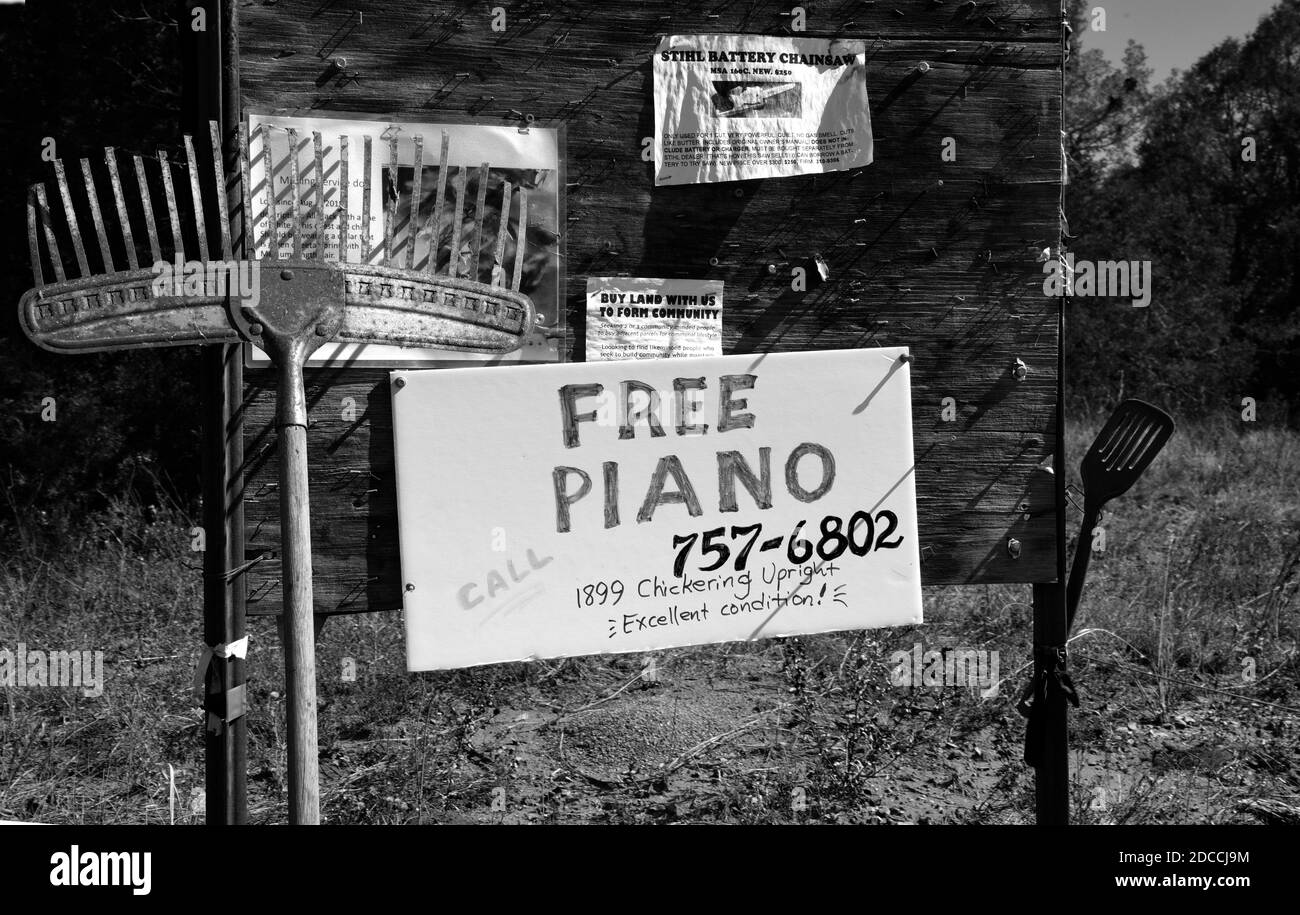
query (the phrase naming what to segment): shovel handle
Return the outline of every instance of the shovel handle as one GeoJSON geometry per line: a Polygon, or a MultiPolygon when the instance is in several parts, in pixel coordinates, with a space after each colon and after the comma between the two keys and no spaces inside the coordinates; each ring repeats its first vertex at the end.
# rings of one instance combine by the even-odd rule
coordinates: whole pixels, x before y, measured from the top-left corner
{"type": "Polygon", "coordinates": [[[1093,532],[1100,515],[1100,507],[1085,505],[1085,514],[1077,542],[1074,561],[1070,570],[1066,592],[1067,620],[1067,635],[1074,622],[1090,560],[1093,532]]]}
{"type": "Polygon", "coordinates": [[[311,544],[309,513],[306,408],[300,358],[288,358],[279,367],[279,500],[282,534],[282,605],[288,715],[288,769],[290,820],[291,824],[319,824],[319,788],[311,544]]]}

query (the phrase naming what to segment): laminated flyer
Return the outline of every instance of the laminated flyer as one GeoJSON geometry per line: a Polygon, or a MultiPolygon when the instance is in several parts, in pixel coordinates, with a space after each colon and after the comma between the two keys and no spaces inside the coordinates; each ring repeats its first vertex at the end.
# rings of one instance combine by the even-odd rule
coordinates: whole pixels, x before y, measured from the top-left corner
{"type": "Polygon", "coordinates": [[[866,84],[865,41],[852,40],[733,35],[666,36],[654,57],[655,169],[657,186],[781,177],[846,170],[871,164],[873,146],[866,84]]]}
{"type": "MultiPolygon", "coordinates": [[[[335,114],[306,117],[249,112],[249,156],[255,257],[271,257],[272,213],[269,202],[274,187],[274,236],[278,258],[292,258],[297,245],[304,256],[348,263],[389,265],[493,285],[511,285],[528,296],[551,333],[532,332],[519,350],[503,355],[420,349],[381,344],[327,343],[310,358],[309,365],[386,366],[561,361],[563,261],[559,245],[563,180],[562,141],[557,129],[397,121],[335,114]]],[[[270,361],[258,347],[249,345],[247,364],[261,367],[270,361]]]]}
{"type": "Polygon", "coordinates": [[[720,356],[724,283],[718,280],[660,279],[619,277],[588,277],[587,286],[586,362],[626,359],[690,356],[720,356]]]}

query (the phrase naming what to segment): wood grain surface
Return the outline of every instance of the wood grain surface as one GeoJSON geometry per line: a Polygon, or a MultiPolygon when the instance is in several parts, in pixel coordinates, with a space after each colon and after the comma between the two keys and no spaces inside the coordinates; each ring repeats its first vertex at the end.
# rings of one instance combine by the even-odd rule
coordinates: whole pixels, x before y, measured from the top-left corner
{"type": "MultiPolygon", "coordinates": [[[[960,2],[932,0],[806,4],[807,36],[866,39],[875,163],[832,175],[656,188],[641,140],[653,133],[651,56],[662,35],[709,33],[788,34],[792,5],[766,2],[505,2],[507,31],[492,31],[492,4],[283,0],[241,6],[242,95],[245,106],[299,113],[358,112],[429,121],[563,125],[567,140],[567,214],[562,240],[567,266],[567,359],[582,360],[587,275],[722,279],[725,283],[724,353],[749,353],[903,345],[913,349],[913,416],[924,584],[1054,581],[1056,550],[1051,465],[1055,434],[1058,299],[1043,295],[1042,251],[1059,245],[1061,74],[1059,1],[960,2]],[[802,292],[791,291],[791,269],[823,256],[831,278],[802,292]],[[945,138],[956,144],[956,161],[942,161],[945,138]],[[954,399],[956,420],[943,421],[944,398],[954,399]],[[1023,381],[1011,372],[1017,358],[1027,366],[1023,381]]],[[[309,370],[311,501],[317,613],[395,609],[401,606],[390,405],[384,370],[309,370]]],[[[279,612],[278,526],[271,374],[248,371],[245,403],[247,555],[268,555],[249,570],[249,612],[279,612]]]]}

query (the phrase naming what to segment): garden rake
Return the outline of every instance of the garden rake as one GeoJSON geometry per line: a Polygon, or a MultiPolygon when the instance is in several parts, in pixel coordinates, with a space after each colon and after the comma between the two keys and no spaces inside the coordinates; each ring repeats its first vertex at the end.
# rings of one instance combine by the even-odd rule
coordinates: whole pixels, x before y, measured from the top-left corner
{"type": "MultiPolygon", "coordinates": [[[[205,178],[190,135],[183,138],[191,205],[186,233],[166,152],[158,152],[174,260],[185,263],[184,235],[193,236],[206,279],[202,292],[178,294],[157,284],[163,253],[143,159],[133,157],[139,202],[135,221],[143,220],[153,267],[140,265],[115,150],[104,150],[126,269],[116,262],[89,160],[81,159],[84,193],[99,249],[102,270],[91,269],[63,161],[52,163],[63,213],[64,233],[56,232],[43,181],[32,187],[27,202],[28,237],[35,285],[20,300],[20,323],[35,344],[56,353],[95,352],[130,348],[254,342],[266,351],[276,366],[285,665],[289,708],[290,819],[295,823],[319,823],[319,804],[311,552],[307,451],[307,409],[302,373],[306,359],[325,342],[378,343],[501,354],[519,348],[538,322],[532,301],[519,290],[528,215],[526,188],[519,188],[513,279],[507,287],[503,258],[513,204],[511,184],[504,182],[490,282],[479,282],[488,164],[478,165],[477,250],[471,249],[472,271],[459,275],[466,168],[459,169],[457,208],[452,215],[452,257],[446,274],[436,274],[448,177],[449,138],[443,133],[435,204],[426,222],[420,226],[422,139],[417,137],[409,238],[405,259],[393,257],[397,199],[394,193],[385,205],[383,243],[372,249],[369,217],[371,138],[365,137],[361,262],[349,262],[347,198],[341,194],[327,213],[325,195],[325,151],[322,135],[314,131],[310,157],[316,180],[308,192],[311,220],[305,220],[299,158],[307,145],[288,129],[288,184],[277,194],[275,178],[286,162],[274,163],[268,127],[261,134],[267,196],[265,257],[256,260],[252,214],[247,127],[240,126],[238,151],[244,260],[234,262],[221,136],[216,122],[209,123],[212,160],[207,199],[214,202],[221,257],[232,270],[259,271],[260,296],[213,281],[204,200],[205,178]],[[414,270],[415,240],[427,233],[431,252],[424,270],[414,270]],[[338,252],[332,257],[325,230],[331,218],[338,221],[338,252]],[[60,244],[71,247],[78,275],[69,279],[72,264],[61,255],[60,244]],[[42,242],[56,282],[45,283],[42,242]],[[279,256],[285,243],[291,246],[292,257],[279,256]]],[[[338,149],[339,188],[348,188],[348,137],[340,137],[338,149]]],[[[398,175],[397,139],[388,141],[391,175],[398,175]]]]}

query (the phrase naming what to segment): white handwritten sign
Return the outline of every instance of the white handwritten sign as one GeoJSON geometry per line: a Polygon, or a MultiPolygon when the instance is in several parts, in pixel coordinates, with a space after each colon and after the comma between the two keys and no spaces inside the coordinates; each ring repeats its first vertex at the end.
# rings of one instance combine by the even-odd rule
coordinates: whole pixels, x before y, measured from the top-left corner
{"type": "Polygon", "coordinates": [[[392,373],[399,519],[409,670],[443,669],[514,660],[653,650],[676,646],[921,622],[921,600],[907,350],[894,348],[392,373]]]}

